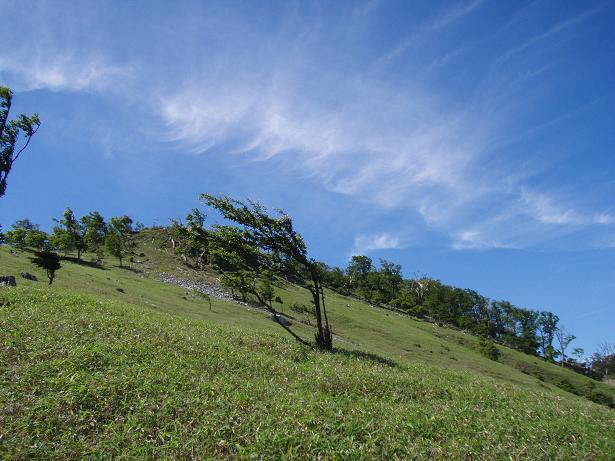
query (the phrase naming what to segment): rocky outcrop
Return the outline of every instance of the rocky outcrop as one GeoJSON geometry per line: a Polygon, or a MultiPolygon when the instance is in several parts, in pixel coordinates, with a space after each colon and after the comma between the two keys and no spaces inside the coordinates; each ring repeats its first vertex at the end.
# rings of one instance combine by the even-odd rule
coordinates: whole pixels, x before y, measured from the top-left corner
{"type": "Polygon", "coordinates": [[[179,278],[173,275],[164,272],[159,274],[159,279],[163,282],[175,285],[190,290],[198,292],[211,297],[229,301],[246,306],[248,304],[238,299],[230,293],[218,285],[204,281],[195,281],[179,278]]]}
{"type": "Polygon", "coordinates": [[[37,281],[38,280],[36,276],[27,272],[21,272],[20,275],[22,278],[33,281],[37,281]]]}
{"type": "Polygon", "coordinates": [[[0,276],[0,286],[11,286],[15,287],[16,285],[16,281],[15,276],[0,276]]]}

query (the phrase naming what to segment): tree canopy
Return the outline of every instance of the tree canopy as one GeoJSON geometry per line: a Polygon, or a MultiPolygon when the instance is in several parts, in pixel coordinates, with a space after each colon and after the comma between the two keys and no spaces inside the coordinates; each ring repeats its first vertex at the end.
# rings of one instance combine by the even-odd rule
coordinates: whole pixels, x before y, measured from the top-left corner
{"type": "Polygon", "coordinates": [[[0,86],[0,198],[5,195],[7,186],[7,179],[14,163],[28,146],[32,137],[40,127],[40,120],[37,114],[29,116],[20,113],[16,119],[9,120],[9,116],[12,104],[13,94],[12,90],[4,86],[0,86]],[[19,144],[22,137],[22,144],[19,144]]]}
{"type": "Polygon", "coordinates": [[[30,258],[31,262],[35,265],[46,271],[49,281],[49,285],[51,285],[55,277],[55,272],[61,268],[60,260],[60,256],[56,253],[52,252],[48,250],[41,251],[35,252],[34,257],[30,258]]]}
{"type": "Polygon", "coordinates": [[[224,274],[228,284],[255,295],[272,313],[275,319],[298,339],[303,341],[281,322],[278,312],[272,307],[271,293],[269,285],[276,276],[285,277],[290,274],[304,282],[312,297],[316,319],[315,343],[320,349],[332,349],[332,334],[327,316],[321,275],[316,261],[308,257],[307,248],[303,239],[294,229],[291,218],[281,210],[276,210],[277,216],[270,215],[263,205],[252,201],[242,202],[224,195],[219,197],[209,194],[202,194],[201,198],[206,205],[220,212],[225,219],[233,222],[239,226],[223,225],[215,225],[211,231],[212,249],[212,258],[217,268],[224,274]]]}

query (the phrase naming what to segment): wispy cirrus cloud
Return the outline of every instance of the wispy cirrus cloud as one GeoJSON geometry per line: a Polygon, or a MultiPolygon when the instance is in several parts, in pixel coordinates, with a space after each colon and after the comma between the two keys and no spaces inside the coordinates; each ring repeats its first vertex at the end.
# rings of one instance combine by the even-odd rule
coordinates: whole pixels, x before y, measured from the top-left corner
{"type": "Polygon", "coordinates": [[[529,215],[533,217],[541,223],[561,225],[608,225],[614,222],[615,218],[612,214],[605,212],[586,212],[568,207],[566,204],[557,204],[552,197],[540,192],[532,192],[522,187],[520,197],[520,201],[523,207],[529,215]]]}
{"type": "Polygon", "coordinates": [[[448,7],[432,18],[425,21],[412,33],[405,37],[391,49],[379,58],[376,63],[376,66],[393,60],[401,56],[408,50],[423,43],[432,35],[452,24],[457,21],[459,21],[482,5],[485,0],[469,0],[471,1],[461,2],[451,7],[448,7]]]}
{"type": "MultiPolygon", "coordinates": [[[[526,110],[518,101],[531,104],[537,100],[533,89],[551,68],[547,61],[538,68],[511,68],[507,59],[568,32],[596,12],[593,8],[524,41],[503,54],[494,49],[487,59],[491,71],[480,75],[466,96],[427,79],[388,75],[388,66],[379,64],[403,58],[419,75],[454,80],[454,71],[463,74],[466,68],[450,65],[474,50],[470,44],[454,42],[425,57],[406,51],[480,12],[483,0],[454,3],[416,22],[407,34],[388,42],[367,59],[355,50],[370,40],[367,20],[356,26],[324,15],[305,23],[293,10],[279,26],[262,30],[245,18],[228,13],[219,18],[207,12],[205,22],[199,22],[198,41],[181,29],[157,30],[155,36],[142,35],[144,43],[194,43],[190,51],[178,46],[162,60],[136,59],[128,65],[108,50],[86,44],[70,48],[57,27],[48,27],[35,42],[30,54],[18,48],[0,57],[0,75],[17,83],[24,89],[46,88],[55,91],[85,91],[119,87],[125,97],[149,112],[148,127],[136,126],[151,137],[196,154],[211,152],[243,155],[247,160],[292,159],[284,164],[328,190],[349,196],[377,208],[416,214],[433,231],[448,236],[452,248],[466,249],[539,246],[576,228],[607,228],[615,222],[613,214],[586,200],[531,183],[535,172],[525,170],[517,152],[513,157],[502,153],[521,138],[535,133],[536,125],[516,124],[526,110]]],[[[349,10],[348,15],[376,16],[383,5],[376,1],[349,10]]],[[[404,235],[404,229],[394,229],[386,235],[404,235]]],[[[360,247],[371,248],[366,236],[360,247]]],[[[79,33],[72,33],[71,40],[78,42],[79,33]]],[[[380,239],[391,246],[395,240],[380,239]]]]}
{"type": "MultiPolygon", "coordinates": [[[[257,56],[258,67],[237,67],[228,63],[211,73],[204,70],[198,83],[187,81],[178,91],[164,92],[159,105],[168,138],[197,153],[213,149],[244,154],[250,158],[263,160],[276,156],[292,156],[295,167],[330,190],[388,209],[399,210],[410,209],[419,214],[430,227],[449,236],[454,249],[501,248],[521,248],[540,245],[575,228],[610,225],[613,221],[611,214],[580,201],[571,200],[551,190],[532,186],[520,165],[498,158],[499,149],[508,145],[518,134],[509,127],[511,111],[517,99],[524,97],[523,88],[541,75],[547,67],[509,76],[505,69],[495,76],[487,76],[481,83],[481,99],[462,105],[418,82],[408,81],[403,86],[385,83],[372,68],[358,68],[351,74],[332,67],[326,70],[311,68],[310,56],[316,53],[314,49],[290,46],[293,50],[292,62],[302,62],[301,66],[288,66],[288,57],[257,56]],[[262,67],[269,68],[269,78],[245,78],[246,75],[260,75],[262,67]],[[508,80],[511,91],[501,91],[502,81],[508,80]]],[[[477,1],[464,4],[419,28],[427,34],[463,18],[482,4],[477,1]]],[[[581,16],[539,40],[546,40],[561,29],[571,27],[585,16],[581,16]]],[[[456,47],[441,59],[460,54],[456,47]]]]}
{"type": "Polygon", "coordinates": [[[103,35],[97,27],[96,19],[104,21],[105,13],[98,2],[84,2],[78,5],[67,5],[60,2],[37,1],[28,3],[8,1],[3,7],[3,12],[12,23],[12,27],[5,27],[2,35],[3,49],[0,58],[0,79],[18,91],[47,90],[77,92],[108,89],[119,86],[132,77],[136,69],[134,65],[118,58],[117,50],[113,50],[103,45],[111,42],[117,31],[110,30],[103,35]]]}
{"type": "Polygon", "coordinates": [[[373,251],[392,249],[398,249],[404,247],[401,239],[388,233],[378,233],[380,234],[366,235],[359,235],[354,238],[354,246],[350,254],[351,256],[356,255],[363,255],[373,251]]]}
{"type": "Polygon", "coordinates": [[[508,60],[514,56],[527,50],[571,28],[577,24],[587,19],[598,12],[606,6],[606,2],[598,5],[591,9],[582,13],[557,23],[546,30],[535,35],[518,45],[510,49],[500,56],[494,61],[497,63],[502,63],[508,60]]]}
{"type": "Polygon", "coordinates": [[[123,66],[110,63],[99,57],[68,56],[57,53],[41,54],[37,56],[28,55],[0,57],[0,75],[16,89],[22,91],[28,91],[42,89],[49,89],[53,91],[80,91],[107,88],[120,80],[128,78],[133,70],[131,66],[123,66]]]}

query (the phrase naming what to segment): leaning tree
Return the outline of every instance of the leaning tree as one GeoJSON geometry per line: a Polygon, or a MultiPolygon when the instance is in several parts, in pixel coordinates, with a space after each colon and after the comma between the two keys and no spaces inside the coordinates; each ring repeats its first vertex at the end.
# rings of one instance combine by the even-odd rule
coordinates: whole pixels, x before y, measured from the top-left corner
{"type": "Polygon", "coordinates": [[[317,347],[327,350],[332,350],[332,334],[327,316],[321,272],[316,261],[308,257],[305,243],[302,237],[294,230],[291,218],[279,209],[276,216],[269,215],[267,210],[263,205],[250,201],[244,203],[224,195],[219,197],[209,194],[202,194],[201,198],[207,206],[214,208],[226,219],[239,225],[215,225],[210,233],[210,254],[214,265],[222,273],[226,283],[242,292],[254,295],[272,314],[275,320],[301,342],[306,343],[286,325],[274,308],[270,284],[277,277],[287,278],[289,275],[304,282],[312,297],[316,322],[315,342],[317,347]]]}
{"type": "Polygon", "coordinates": [[[0,86],[0,198],[5,195],[7,184],[7,178],[11,170],[14,163],[29,144],[32,137],[36,132],[40,126],[40,120],[37,114],[30,116],[20,114],[15,120],[9,120],[9,115],[12,105],[13,91],[6,87],[0,86]],[[19,141],[23,135],[23,142],[19,141]]]}

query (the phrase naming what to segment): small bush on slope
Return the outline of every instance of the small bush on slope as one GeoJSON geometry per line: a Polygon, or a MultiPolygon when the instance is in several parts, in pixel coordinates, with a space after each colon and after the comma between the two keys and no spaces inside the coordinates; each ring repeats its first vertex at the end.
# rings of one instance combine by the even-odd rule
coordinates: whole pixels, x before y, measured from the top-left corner
{"type": "Polygon", "coordinates": [[[480,337],[477,342],[476,349],[484,356],[492,360],[496,361],[500,358],[500,353],[497,347],[493,341],[480,337]]]}
{"type": "Polygon", "coordinates": [[[88,297],[35,290],[3,289],[0,293],[0,453],[0,458],[16,459],[145,458],[177,459],[233,458],[296,459],[406,459],[410,458],[479,459],[607,459],[615,450],[615,412],[574,397],[564,399],[503,384],[468,373],[450,371],[424,365],[391,366],[350,353],[336,354],[311,352],[282,336],[232,328],[214,327],[208,323],[148,312],[129,306],[100,302],[88,297]]]}

